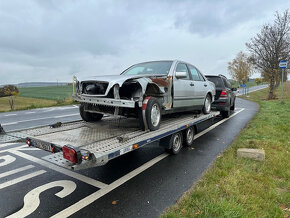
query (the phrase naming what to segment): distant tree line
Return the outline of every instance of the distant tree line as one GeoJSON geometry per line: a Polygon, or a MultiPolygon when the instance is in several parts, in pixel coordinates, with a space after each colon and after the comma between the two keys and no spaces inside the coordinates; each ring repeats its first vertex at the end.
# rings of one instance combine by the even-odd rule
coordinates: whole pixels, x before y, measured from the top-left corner
{"type": "Polygon", "coordinates": [[[18,95],[19,93],[19,91],[17,87],[13,85],[6,85],[0,88],[0,97],[13,96],[18,95]]]}

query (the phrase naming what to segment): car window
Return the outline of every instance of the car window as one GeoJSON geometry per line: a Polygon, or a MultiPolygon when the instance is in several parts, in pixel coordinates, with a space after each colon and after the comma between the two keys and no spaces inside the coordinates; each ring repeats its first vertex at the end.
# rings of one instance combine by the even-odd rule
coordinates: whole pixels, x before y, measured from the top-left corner
{"type": "Polygon", "coordinates": [[[222,78],[226,87],[229,88],[231,88],[231,86],[229,82],[228,82],[226,78],[222,78]]]}
{"type": "Polygon", "coordinates": [[[193,80],[196,81],[204,81],[204,80],[196,68],[190,65],[188,66],[193,80]]]}
{"type": "Polygon", "coordinates": [[[224,88],[224,85],[222,79],[219,77],[208,76],[207,79],[215,84],[216,88],[224,88]]]}
{"type": "Polygon", "coordinates": [[[123,72],[122,74],[126,75],[130,75],[147,74],[151,74],[166,75],[169,73],[172,63],[172,61],[156,61],[152,62],[149,62],[137,64],[132,66],[123,72]]]}
{"type": "Polygon", "coordinates": [[[178,63],[177,67],[176,68],[176,72],[186,72],[187,74],[187,78],[183,78],[185,79],[189,79],[188,80],[190,79],[188,70],[186,64],[182,63],[178,63]]]}

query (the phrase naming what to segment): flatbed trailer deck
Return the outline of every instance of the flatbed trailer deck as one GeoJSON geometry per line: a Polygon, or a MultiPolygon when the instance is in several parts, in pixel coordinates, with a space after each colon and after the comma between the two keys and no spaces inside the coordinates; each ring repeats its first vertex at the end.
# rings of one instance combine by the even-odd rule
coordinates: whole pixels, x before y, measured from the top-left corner
{"type": "Polygon", "coordinates": [[[171,138],[183,135],[186,141],[190,135],[188,130],[196,130],[196,125],[202,122],[213,118],[220,114],[218,112],[212,112],[206,115],[200,114],[198,115],[190,113],[175,114],[168,116],[163,116],[160,129],[153,131],[141,131],[137,119],[125,118],[105,117],[100,121],[94,123],[90,123],[82,121],[76,121],[48,126],[39,127],[16,132],[9,132],[4,134],[0,134],[0,141],[15,141],[24,140],[30,146],[36,147],[53,153],[42,158],[43,159],[66,168],[77,170],[87,168],[103,165],[109,161],[117,157],[142,147],[152,142],[160,140],[167,143],[161,145],[168,150],[174,149],[171,138]]]}

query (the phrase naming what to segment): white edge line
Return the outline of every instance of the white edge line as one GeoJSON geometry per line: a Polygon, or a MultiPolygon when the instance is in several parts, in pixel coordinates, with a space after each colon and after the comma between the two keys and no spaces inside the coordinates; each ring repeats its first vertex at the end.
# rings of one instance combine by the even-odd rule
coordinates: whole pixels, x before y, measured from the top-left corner
{"type": "MultiPolygon", "coordinates": [[[[64,217],[68,217],[82,209],[95,201],[108,193],[113,190],[120,186],[126,182],[144,171],[154,165],[168,156],[168,153],[164,153],[147,162],[141,166],[122,177],[112,183],[106,187],[95,192],[72,205],[56,214],[52,216],[53,218],[64,217]]],[[[224,119],[213,125],[214,126],[213,128],[209,127],[209,128],[197,134],[195,138],[197,138],[205,134],[214,128],[233,117],[244,110],[244,108],[242,108],[242,109],[236,112],[228,118],[224,119]]]]}

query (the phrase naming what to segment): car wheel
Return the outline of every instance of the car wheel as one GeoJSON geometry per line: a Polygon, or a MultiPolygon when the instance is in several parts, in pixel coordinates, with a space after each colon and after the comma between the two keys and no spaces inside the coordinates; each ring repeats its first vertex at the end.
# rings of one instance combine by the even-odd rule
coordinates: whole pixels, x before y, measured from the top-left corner
{"type": "Polygon", "coordinates": [[[82,103],[79,107],[79,109],[80,115],[83,120],[87,122],[92,122],[101,120],[103,116],[103,114],[95,113],[90,113],[85,111],[84,109],[84,105],[82,103]]]}
{"type": "Polygon", "coordinates": [[[195,130],[193,126],[188,128],[184,131],[184,143],[186,146],[190,146],[192,145],[194,140],[195,130]]]}
{"type": "Polygon", "coordinates": [[[234,111],[235,109],[235,102],[234,100],[232,107],[231,105],[230,110],[234,111]]]}
{"type": "Polygon", "coordinates": [[[170,136],[166,137],[167,138],[162,139],[160,143],[164,144],[165,145],[170,148],[167,148],[166,150],[167,152],[175,155],[179,153],[182,147],[183,137],[181,132],[176,132],[178,133],[175,133],[170,136]]]}
{"type": "Polygon", "coordinates": [[[155,97],[151,97],[148,101],[145,113],[146,114],[146,118],[147,124],[149,129],[153,131],[159,129],[161,121],[161,108],[160,104],[155,97]]]}
{"type": "Polygon", "coordinates": [[[230,110],[226,110],[228,111],[221,111],[221,114],[223,118],[228,118],[230,115],[230,110]]]}
{"type": "Polygon", "coordinates": [[[208,93],[205,99],[204,104],[202,111],[204,114],[209,114],[211,110],[211,98],[209,94],[208,93]]]}

